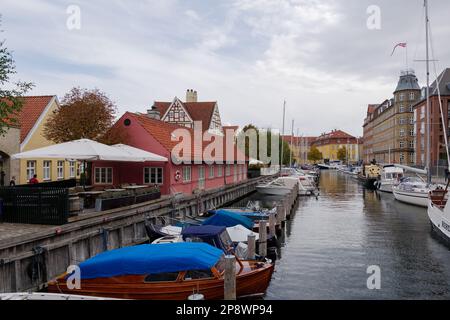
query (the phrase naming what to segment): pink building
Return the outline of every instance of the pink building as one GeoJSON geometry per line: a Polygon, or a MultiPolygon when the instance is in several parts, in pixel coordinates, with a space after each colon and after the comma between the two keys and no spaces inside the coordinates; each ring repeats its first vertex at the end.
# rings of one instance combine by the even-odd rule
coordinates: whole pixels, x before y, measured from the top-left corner
{"type": "MultiPolygon", "coordinates": [[[[114,125],[111,133],[121,137],[122,143],[166,157],[170,160],[165,163],[121,163],[97,161],[92,164],[92,182],[96,188],[118,186],[124,183],[131,183],[160,186],[162,194],[170,194],[179,192],[189,194],[196,190],[208,190],[235,183],[241,182],[247,179],[247,172],[248,160],[238,151],[234,141],[234,135],[229,137],[223,134],[222,128],[217,128],[217,106],[212,107],[204,103],[210,111],[211,119],[208,123],[201,122],[206,130],[201,130],[203,133],[207,131],[214,139],[223,139],[223,146],[212,153],[212,158],[202,157],[205,150],[210,150],[211,142],[202,142],[188,154],[184,150],[178,158],[182,163],[174,163],[171,153],[177,154],[177,146],[180,142],[176,140],[175,131],[181,129],[194,139],[194,131],[190,125],[170,123],[160,120],[159,113],[154,107],[146,114],[131,113],[127,112],[114,125]],[[232,148],[226,148],[226,139],[232,144],[232,148]],[[213,125],[214,133],[210,130],[213,125]],[[199,160],[194,163],[195,159],[199,160]]],[[[188,110],[182,110],[183,103],[175,99],[174,106],[177,110],[177,114],[184,112],[188,113],[188,110]]],[[[171,105],[165,111],[166,115],[170,114],[171,105]]],[[[197,115],[205,116],[200,110],[196,110],[197,115]]],[[[189,115],[189,120],[196,121],[195,117],[189,115]]],[[[189,108],[195,108],[195,104],[191,103],[189,108]]]]}

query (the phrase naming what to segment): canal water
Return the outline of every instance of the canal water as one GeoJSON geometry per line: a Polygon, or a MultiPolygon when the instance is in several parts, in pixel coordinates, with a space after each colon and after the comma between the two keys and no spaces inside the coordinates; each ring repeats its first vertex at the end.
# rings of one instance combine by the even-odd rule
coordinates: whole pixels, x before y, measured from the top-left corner
{"type": "MultiPolygon", "coordinates": [[[[322,171],[319,197],[301,198],[295,213],[287,223],[282,241],[281,257],[276,263],[276,269],[265,299],[436,299],[450,299],[450,250],[432,236],[426,210],[397,202],[391,194],[381,194],[366,190],[353,178],[342,173],[334,171],[322,171]],[[367,283],[369,266],[379,266],[381,273],[381,290],[368,290],[367,283]]],[[[249,199],[256,200],[264,200],[261,195],[255,194],[249,199]]]]}

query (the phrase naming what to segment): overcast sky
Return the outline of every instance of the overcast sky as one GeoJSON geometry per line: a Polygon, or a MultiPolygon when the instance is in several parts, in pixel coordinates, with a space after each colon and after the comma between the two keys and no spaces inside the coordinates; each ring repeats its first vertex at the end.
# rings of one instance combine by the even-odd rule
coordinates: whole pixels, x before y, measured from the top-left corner
{"type": "MultiPolygon", "coordinates": [[[[34,82],[36,86],[32,94],[57,94],[60,98],[72,87],[98,88],[107,93],[119,108],[119,116],[126,111],[145,111],[156,100],[171,101],[176,95],[184,101],[186,88],[198,90],[199,100],[218,101],[223,123],[242,125],[253,123],[262,127],[281,127],[283,99],[287,101],[287,128],[294,117],[300,134],[315,135],[334,129],[342,129],[354,135],[362,135],[362,123],[368,103],[380,103],[391,96],[397,82],[400,70],[406,67],[405,50],[400,48],[394,56],[390,57],[394,44],[408,41],[409,65],[416,69],[420,84],[424,85],[424,64],[412,60],[424,58],[423,0],[141,0],[52,1],[40,0],[0,0],[2,23],[0,39],[6,39],[7,47],[13,51],[20,79],[34,82]],[[367,7],[377,4],[381,10],[381,30],[368,30],[367,25],[367,7]],[[67,29],[67,6],[77,4],[81,10],[81,29],[67,29]]],[[[450,64],[450,0],[429,0],[434,49],[438,63],[438,72],[450,64]]]]}

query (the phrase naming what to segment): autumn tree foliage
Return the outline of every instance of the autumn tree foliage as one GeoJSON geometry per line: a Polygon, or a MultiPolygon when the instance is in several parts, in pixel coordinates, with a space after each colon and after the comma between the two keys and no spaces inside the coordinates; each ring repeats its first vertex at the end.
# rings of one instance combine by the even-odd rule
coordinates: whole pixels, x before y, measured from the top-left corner
{"type": "Polygon", "coordinates": [[[346,147],[343,147],[338,150],[337,155],[338,160],[342,161],[346,161],[347,159],[347,151],[346,147]]]}
{"type": "Polygon", "coordinates": [[[115,118],[116,110],[116,106],[104,93],[97,89],[92,90],[77,88],[73,88],[70,92],[65,95],[61,102],[60,106],[49,118],[45,125],[44,132],[45,137],[50,140],[59,143],[81,139],[89,139],[98,141],[104,139],[105,135],[112,126],[115,118]]]}

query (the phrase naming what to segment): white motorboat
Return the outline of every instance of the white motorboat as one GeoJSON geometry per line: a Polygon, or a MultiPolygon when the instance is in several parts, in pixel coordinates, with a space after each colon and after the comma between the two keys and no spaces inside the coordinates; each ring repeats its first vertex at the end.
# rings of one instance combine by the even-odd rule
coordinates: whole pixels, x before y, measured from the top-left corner
{"type": "Polygon", "coordinates": [[[398,185],[392,186],[393,193],[396,200],[413,205],[424,207],[428,207],[429,192],[437,188],[437,185],[429,185],[423,180],[416,177],[410,177],[406,178],[403,178],[401,182],[398,185]]]}
{"type": "Polygon", "coordinates": [[[299,184],[299,180],[294,178],[284,177],[282,177],[266,184],[258,185],[257,184],[256,189],[259,193],[269,195],[286,195],[290,193],[294,186],[295,182],[296,179],[296,183],[299,184]]]}
{"type": "Polygon", "coordinates": [[[428,216],[432,227],[432,231],[436,233],[441,239],[445,241],[447,245],[450,245],[450,206],[448,202],[448,187],[444,190],[439,188],[431,192],[430,195],[428,205],[428,216]]]}
{"type": "Polygon", "coordinates": [[[393,193],[392,187],[395,185],[399,184],[400,179],[403,178],[404,174],[404,170],[401,168],[389,165],[390,166],[384,166],[384,167],[381,173],[381,179],[376,182],[377,188],[378,190],[382,192],[393,193]]]}

